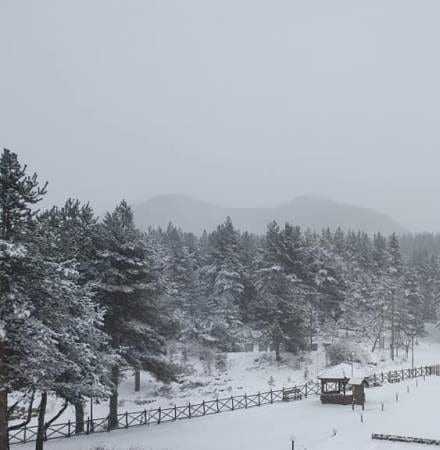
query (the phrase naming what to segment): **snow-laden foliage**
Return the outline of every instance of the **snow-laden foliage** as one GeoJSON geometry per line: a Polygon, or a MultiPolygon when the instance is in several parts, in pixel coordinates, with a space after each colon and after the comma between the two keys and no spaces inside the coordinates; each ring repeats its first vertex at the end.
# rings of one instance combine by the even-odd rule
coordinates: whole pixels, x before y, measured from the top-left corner
{"type": "Polygon", "coordinates": [[[120,368],[123,363],[152,372],[158,378],[165,381],[174,379],[175,369],[164,357],[166,350],[166,336],[170,334],[173,328],[170,320],[161,309],[159,301],[160,287],[159,278],[151,255],[142,236],[135,227],[131,209],[124,200],[115,209],[112,213],[108,213],[99,227],[95,267],[98,277],[95,284],[96,290],[96,298],[105,309],[104,322],[104,329],[111,339],[112,348],[122,359],[112,367],[112,378],[113,388],[110,404],[110,426],[117,427],[118,384],[120,380],[120,368]]]}
{"type": "MultiPolygon", "coordinates": [[[[344,333],[356,339],[370,342],[372,351],[384,347],[387,336],[391,358],[401,351],[408,352],[416,336],[422,334],[424,320],[436,320],[440,301],[440,239],[428,235],[402,237],[403,251],[398,236],[368,235],[362,232],[325,229],[319,233],[288,224],[269,223],[265,236],[257,236],[237,230],[229,217],[214,230],[198,237],[171,224],[165,229],[137,230],[130,206],[124,200],[101,220],[96,218],[90,205],[74,199],[40,213],[34,207],[46,193],[46,184],[40,185],[36,175],[29,176],[15,153],[5,150],[0,159],[0,443],[5,441],[7,398],[10,392],[19,391],[32,402],[39,394],[39,449],[47,422],[45,412],[48,393],[55,395],[75,405],[77,430],[84,426],[84,402],[91,397],[110,397],[110,426],[116,426],[118,391],[122,368],[144,369],[165,382],[177,379],[178,369],[165,354],[168,346],[200,346],[211,352],[218,350],[229,351],[244,349],[251,338],[273,349],[279,361],[283,350],[294,353],[311,347],[317,334],[334,342],[344,333]]],[[[337,361],[352,357],[353,350],[339,351],[337,361]]]]}

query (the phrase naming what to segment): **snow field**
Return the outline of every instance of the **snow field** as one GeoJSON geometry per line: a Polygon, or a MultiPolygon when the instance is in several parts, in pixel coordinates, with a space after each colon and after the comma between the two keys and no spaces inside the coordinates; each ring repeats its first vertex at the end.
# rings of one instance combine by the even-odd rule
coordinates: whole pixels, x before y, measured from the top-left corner
{"type": "MultiPolygon", "coordinates": [[[[194,356],[188,361],[193,370],[184,378],[183,383],[173,383],[168,385],[158,382],[147,373],[141,373],[141,392],[134,392],[134,379],[131,371],[126,372],[119,388],[119,413],[138,411],[146,409],[164,408],[191,403],[198,403],[204,400],[255,393],[279,389],[297,384],[304,384],[307,365],[308,379],[315,380],[318,374],[325,366],[325,356],[322,350],[305,354],[306,361],[298,370],[297,357],[289,354],[283,354],[284,361],[280,364],[276,363],[274,353],[226,353],[226,369],[220,372],[214,368],[207,370],[206,365],[194,356]]],[[[440,359],[440,331],[427,323],[428,335],[420,340],[415,353],[415,365],[418,366],[438,363],[440,359]]],[[[387,352],[374,354],[379,364],[372,370],[378,372],[410,367],[410,362],[401,357],[393,361],[389,361],[387,352]]],[[[93,414],[95,418],[106,417],[108,413],[108,400],[93,403],[93,414]]],[[[51,398],[48,404],[47,416],[52,417],[61,405],[62,400],[51,398]]],[[[71,406],[56,422],[60,423],[74,419],[74,410],[71,406]]],[[[85,415],[90,417],[90,401],[85,404],[85,415]]],[[[36,424],[36,417],[34,417],[31,424],[36,424]]]]}
{"type": "MultiPolygon", "coordinates": [[[[372,441],[371,433],[397,434],[433,438],[440,438],[440,431],[438,424],[438,404],[440,397],[440,377],[427,377],[396,384],[391,384],[367,390],[367,404],[364,412],[358,406],[354,412],[350,406],[330,405],[322,405],[317,397],[297,402],[284,403],[160,425],[147,427],[142,427],[83,437],[51,441],[46,444],[47,450],[215,450],[290,450],[290,439],[295,438],[295,450],[380,450],[393,449],[416,450],[427,447],[418,445],[372,441]]],[[[33,448],[32,443],[25,446],[13,446],[17,450],[29,450],[33,448]]]]}

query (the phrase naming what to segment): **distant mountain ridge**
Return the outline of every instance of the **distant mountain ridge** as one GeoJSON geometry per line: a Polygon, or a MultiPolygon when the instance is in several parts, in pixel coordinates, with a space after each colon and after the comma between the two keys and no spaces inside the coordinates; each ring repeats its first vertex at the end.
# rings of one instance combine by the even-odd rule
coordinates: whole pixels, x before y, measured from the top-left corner
{"type": "Polygon", "coordinates": [[[216,228],[227,216],[231,217],[234,224],[238,229],[260,234],[265,232],[268,223],[274,220],[281,224],[287,222],[320,231],[323,228],[329,227],[333,230],[339,226],[346,230],[362,230],[369,233],[380,232],[384,234],[402,233],[406,231],[400,224],[389,216],[374,210],[337,202],[326,198],[315,196],[303,196],[297,197],[290,201],[274,207],[258,208],[233,208],[223,207],[182,195],[161,195],[152,198],[134,207],[136,222],[141,229],[145,229],[149,226],[157,226],[166,227],[170,221],[185,231],[200,234],[204,229],[210,231],[216,228]]]}

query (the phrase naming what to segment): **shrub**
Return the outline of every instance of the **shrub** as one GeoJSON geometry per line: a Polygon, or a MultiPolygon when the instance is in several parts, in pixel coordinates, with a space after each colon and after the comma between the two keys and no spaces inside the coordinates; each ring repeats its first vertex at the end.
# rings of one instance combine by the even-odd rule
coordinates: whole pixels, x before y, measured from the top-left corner
{"type": "Polygon", "coordinates": [[[369,357],[368,353],[361,347],[351,342],[344,341],[340,341],[332,344],[327,348],[327,354],[330,365],[336,365],[345,362],[356,362],[363,363],[368,362],[369,357]]]}

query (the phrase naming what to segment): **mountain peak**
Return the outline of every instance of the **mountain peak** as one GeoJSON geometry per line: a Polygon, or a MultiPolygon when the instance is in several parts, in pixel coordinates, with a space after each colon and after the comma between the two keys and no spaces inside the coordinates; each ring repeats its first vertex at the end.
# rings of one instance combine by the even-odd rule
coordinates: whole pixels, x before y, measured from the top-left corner
{"type": "Polygon", "coordinates": [[[275,220],[281,224],[288,222],[319,231],[323,228],[329,227],[333,229],[340,227],[344,229],[362,230],[369,233],[380,232],[384,234],[401,233],[405,231],[403,227],[387,215],[373,210],[338,202],[324,196],[308,194],[296,197],[290,201],[274,207],[260,208],[232,208],[222,207],[181,194],[167,194],[154,197],[139,205],[135,206],[135,216],[138,224],[142,229],[151,226],[158,226],[165,227],[170,221],[184,230],[198,234],[205,230],[212,230],[228,216],[232,218],[233,223],[237,228],[260,234],[265,232],[268,223],[275,220]]]}

